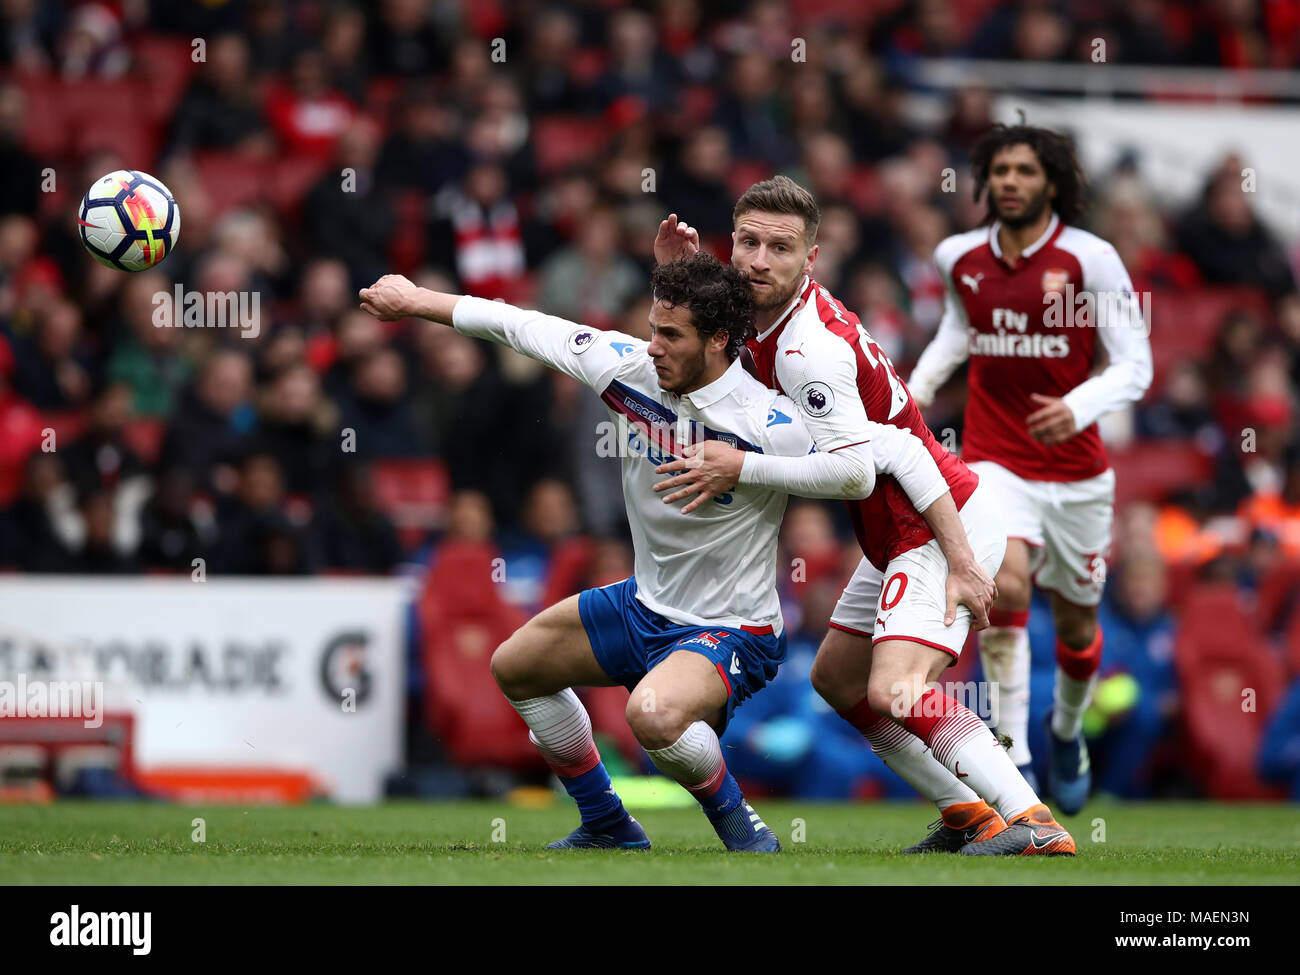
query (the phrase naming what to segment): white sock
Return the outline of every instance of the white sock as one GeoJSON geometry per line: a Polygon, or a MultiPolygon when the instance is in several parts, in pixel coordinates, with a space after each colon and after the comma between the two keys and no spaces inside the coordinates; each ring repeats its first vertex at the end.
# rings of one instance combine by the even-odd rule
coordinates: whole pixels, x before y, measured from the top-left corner
{"type": "Polygon", "coordinates": [[[1087,680],[1079,680],[1071,677],[1058,667],[1056,673],[1052,727],[1053,734],[1061,740],[1072,740],[1081,734],[1083,716],[1091,702],[1094,690],[1098,680],[1098,675],[1095,671],[1087,680]]]}
{"type": "Polygon", "coordinates": [[[906,726],[925,736],[936,760],[999,812],[1007,822],[1040,801],[991,731],[978,716],[963,705],[933,689],[923,695],[914,707],[912,714],[905,718],[906,726]]]}
{"type": "Polygon", "coordinates": [[[554,694],[520,701],[510,702],[530,728],[530,738],[554,771],[563,778],[582,774],[595,766],[600,760],[594,741],[590,719],[583,705],[571,687],[554,694]]]}
{"type": "Polygon", "coordinates": [[[981,801],[978,795],[954,776],[952,772],[938,762],[923,741],[905,728],[885,718],[877,716],[879,721],[862,731],[877,756],[893,771],[925,798],[934,803],[941,812],[953,805],[981,801]]]}
{"type": "Polygon", "coordinates": [[[712,795],[727,774],[718,736],[705,721],[694,721],[682,734],[676,742],[664,748],[651,750],[647,749],[647,753],[658,769],[698,797],[712,795]]]}
{"type": "Polygon", "coordinates": [[[1029,687],[1031,656],[1027,628],[1019,626],[988,627],[979,634],[979,645],[985,678],[996,685],[996,693],[992,695],[993,713],[991,720],[998,733],[1011,739],[1012,744],[1007,750],[1013,763],[1020,768],[1031,762],[1028,735],[1029,707],[1029,687]]]}

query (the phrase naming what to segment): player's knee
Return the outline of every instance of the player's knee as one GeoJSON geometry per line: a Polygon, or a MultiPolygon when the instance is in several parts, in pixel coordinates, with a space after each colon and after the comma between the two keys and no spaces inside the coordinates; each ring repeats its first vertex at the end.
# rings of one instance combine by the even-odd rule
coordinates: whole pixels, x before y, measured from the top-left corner
{"type": "Polygon", "coordinates": [[[996,608],[1010,612],[1029,610],[1031,601],[1031,586],[1028,576],[1018,572],[1003,570],[998,573],[995,580],[999,595],[993,604],[996,608]]]}
{"type": "Polygon", "coordinates": [[[873,673],[867,689],[867,699],[869,707],[877,714],[892,719],[900,719],[910,714],[916,701],[924,694],[928,686],[920,674],[908,675],[904,673],[873,673]]]}
{"type": "Polygon", "coordinates": [[[655,695],[644,695],[634,692],[629,699],[625,713],[628,723],[639,743],[647,750],[666,748],[678,740],[694,719],[683,710],[666,701],[656,700],[655,695]]]}
{"type": "Polygon", "coordinates": [[[523,644],[517,632],[494,650],[490,663],[491,673],[499,688],[508,699],[517,701],[527,699],[532,696],[529,680],[530,676],[523,644]]]}
{"type": "Polygon", "coordinates": [[[815,659],[810,672],[810,681],[817,694],[836,712],[844,712],[855,706],[862,698],[861,687],[851,684],[841,670],[823,654],[819,654],[815,659]]]}
{"type": "Polygon", "coordinates": [[[1058,616],[1056,622],[1056,631],[1058,639],[1069,649],[1078,651],[1087,649],[1094,641],[1097,631],[1097,622],[1095,614],[1083,612],[1073,613],[1058,616]]]}

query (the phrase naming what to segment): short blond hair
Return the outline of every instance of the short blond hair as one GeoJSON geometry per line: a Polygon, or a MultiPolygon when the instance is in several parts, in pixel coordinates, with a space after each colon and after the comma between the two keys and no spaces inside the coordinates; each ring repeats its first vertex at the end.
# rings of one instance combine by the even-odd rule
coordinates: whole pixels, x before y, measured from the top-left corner
{"type": "Polygon", "coordinates": [[[788,214],[801,217],[805,224],[805,239],[810,248],[815,240],[821,217],[821,211],[812,193],[788,177],[779,175],[751,185],[738,200],[733,211],[733,222],[738,222],[743,214],[751,211],[788,214]]]}

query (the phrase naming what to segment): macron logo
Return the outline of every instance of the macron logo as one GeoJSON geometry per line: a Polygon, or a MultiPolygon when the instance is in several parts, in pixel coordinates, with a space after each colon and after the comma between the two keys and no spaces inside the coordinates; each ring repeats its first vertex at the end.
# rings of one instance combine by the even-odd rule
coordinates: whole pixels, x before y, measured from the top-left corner
{"type": "Polygon", "coordinates": [[[611,342],[610,346],[622,359],[634,346],[630,343],[611,342]]]}
{"type": "Polygon", "coordinates": [[[771,427],[777,425],[793,423],[790,417],[775,409],[770,409],[767,420],[766,426],[771,427]]]}
{"type": "Polygon", "coordinates": [[[50,944],[56,946],[132,946],[134,955],[149,955],[151,948],[151,912],[93,912],[81,913],[75,903],[68,912],[57,912],[51,916],[50,944]]]}

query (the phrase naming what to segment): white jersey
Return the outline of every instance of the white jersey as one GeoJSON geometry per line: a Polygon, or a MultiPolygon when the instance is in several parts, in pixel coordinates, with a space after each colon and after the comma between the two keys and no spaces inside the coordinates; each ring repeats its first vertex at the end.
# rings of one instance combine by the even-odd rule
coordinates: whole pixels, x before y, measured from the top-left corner
{"type": "Polygon", "coordinates": [[[655,467],[680,456],[683,445],[713,438],[745,451],[788,456],[807,455],[814,444],[793,402],[750,377],[736,360],[716,381],[681,397],[660,388],[647,342],[620,332],[599,330],[499,302],[464,296],[454,307],[453,324],[460,333],[505,344],[584,383],[599,394],[614,419],[600,441],[621,457],[623,490],[633,542],[637,598],[649,609],[678,624],[750,628],[779,635],[784,630],[775,580],[778,532],[787,502],[786,493],[743,483],[688,515],[681,513],[686,501],[667,505],[652,486],[666,477],[655,473],[655,467]]]}

